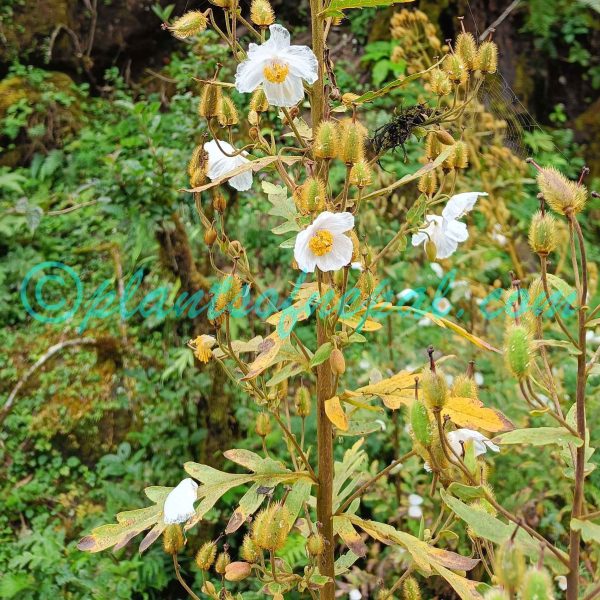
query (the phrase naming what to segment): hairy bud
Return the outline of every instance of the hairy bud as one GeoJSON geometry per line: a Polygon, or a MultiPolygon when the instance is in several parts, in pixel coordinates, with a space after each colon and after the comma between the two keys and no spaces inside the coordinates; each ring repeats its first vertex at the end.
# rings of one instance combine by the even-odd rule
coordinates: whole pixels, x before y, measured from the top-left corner
{"type": "Polygon", "coordinates": [[[215,563],[215,572],[221,575],[224,575],[227,567],[231,562],[230,555],[226,552],[221,552],[218,556],[215,563]]]}
{"type": "Polygon", "coordinates": [[[455,54],[451,54],[446,57],[443,66],[450,80],[455,85],[460,85],[466,83],[468,79],[468,72],[463,62],[459,56],[455,54]]]}
{"type": "Polygon", "coordinates": [[[244,538],[241,550],[241,557],[246,561],[250,563],[255,563],[259,562],[262,555],[260,548],[256,545],[251,536],[248,533],[244,538]]]}
{"type": "Polygon", "coordinates": [[[471,33],[463,32],[457,36],[455,47],[455,51],[468,70],[474,70],[477,54],[477,45],[474,37],[471,33]]]}
{"type": "Polygon", "coordinates": [[[508,594],[504,590],[496,589],[491,589],[484,595],[484,600],[510,600],[508,594]]]}
{"type": "Polygon", "coordinates": [[[208,21],[206,16],[201,11],[190,11],[180,17],[170,26],[168,28],[177,39],[185,39],[195,35],[206,30],[208,21]]]}
{"type": "Polygon", "coordinates": [[[256,419],[255,428],[256,433],[262,438],[266,437],[272,430],[269,413],[262,412],[257,415],[256,419]]]}
{"type": "Polygon", "coordinates": [[[278,550],[285,544],[289,531],[289,520],[290,516],[287,507],[279,503],[275,503],[262,511],[256,516],[252,529],[252,539],[258,547],[264,550],[274,551],[278,550]]]}
{"type": "Polygon", "coordinates": [[[251,5],[250,16],[253,23],[261,27],[267,27],[271,25],[275,22],[275,17],[274,12],[268,0],[253,0],[251,5]]]}
{"type": "Polygon", "coordinates": [[[505,341],[505,354],[507,365],[512,374],[520,380],[528,375],[530,366],[530,359],[532,352],[530,336],[527,328],[521,325],[513,325],[507,330],[505,341]]]}
{"type": "Polygon", "coordinates": [[[227,206],[227,201],[224,195],[220,192],[216,192],[213,198],[213,207],[218,213],[223,214],[227,206]]]}
{"type": "Polygon", "coordinates": [[[431,90],[436,96],[441,97],[445,96],[450,94],[452,90],[452,85],[448,74],[440,69],[435,69],[431,75],[430,82],[431,90]]]}
{"type": "Polygon", "coordinates": [[[497,71],[498,61],[498,47],[493,41],[487,41],[482,43],[478,50],[474,63],[474,68],[485,74],[492,74],[497,71]]]}
{"type": "Polygon", "coordinates": [[[222,99],[222,90],[221,86],[209,83],[203,87],[198,108],[198,115],[205,118],[218,117],[221,111],[222,99]]]}
{"type": "Polygon", "coordinates": [[[425,147],[425,154],[427,159],[431,161],[435,160],[439,155],[442,151],[442,145],[440,141],[435,132],[430,132],[426,138],[425,147]]]}
{"type": "Polygon", "coordinates": [[[295,396],[295,407],[297,415],[303,418],[309,416],[311,411],[311,398],[309,390],[305,386],[300,386],[297,390],[295,396]]]}
{"type": "Polygon", "coordinates": [[[402,588],[403,596],[403,600],[421,600],[422,596],[421,595],[419,586],[417,582],[413,577],[410,577],[405,580],[402,588]]]}
{"type": "Polygon", "coordinates": [[[250,109],[258,113],[266,112],[269,108],[269,104],[264,91],[262,87],[258,87],[253,93],[251,97],[250,104],[250,109]]]}
{"type": "Polygon", "coordinates": [[[314,533],[309,536],[307,540],[306,547],[307,551],[310,556],[320,556],[324,552],[325,546],[325,541],[323,536],[319,533],[314,533]]]}
{"type": "Polygon", "coordinates": [[[412,430],[415,438],[419,443],[425,447],[430,447],[432,440],[431,425],[428,411],[424,403],[419,400],[415,400],[411,406],[410,413],[410,421],[412,430]]]}
{"type": "Polygon", "coordinates": [[[325,183],[320,179],[314,177],[310,177],[294,192],[294,198],[299,211],[303,214],[309,214],[313,212],[320,212],[324,210],[326,202],[326,190],[325,183]]]}
{"type": "Polygon", "coordinates": [[[426,370],[421,380],[421,385],[425,402],[428,407],[432,410],[439,410],[445,405],[447,398],[448,392],[446,380],[444,376],[439,370],[435,372],[428,370],[426,370]]]}
{"type": "Polygon", "coordinates": [[[217,232],[214,227],[214,226],[211,225],[211,227],[205,231],[204,235],[204,239],[205,243],[209,246],[212,246],[215,242],[217,238],[217,232]]]}
{"type": "Polygon", "coordinates": [[[209,0],[210,3],[221,8],[228,9],[232,7],[233,1],[234,0],[209,0]]]}
{"type": "Polygon", "coordinates": [[[517,547],[512,539],[509,539],[500,545],[495,554],[494,563],[494,572],[500,584],[508,590],[514,591],[518,589],[524,576],[525,566],[525,559],[521,550],[517,547]]]}
{"type": "Polygon", "coordinates": [[[183,547],[185,543],[182,530],[180,524],[167,525],[163,534],[163,544],[164,550],[167,554],[174,555],[178,553],[183,547]]]}
{"type": "Polygon", "coordinates": [[[437,191],[437,175],[434,168],[420,177],[418,184],[418,190],[426,195],[431,196],[437,191]]]}
{"type": "Polygon", "coordinates": [[[549,206],[555,211],[561,214],[566,214],[570,212],[577,214],[584,208],[587,198],[587,191],[586,187],[568,179],[557,170],[551,167],[547,168],[542,168],[538,174],[537,182],[540,190],[549,206]]]}
{"type": "Polygon", "coordinates": [[[317,128],[315,133],[313,151],[315,159],[332,159],[336,157],[338,153],[338,133],[334,122],[325,120],[321,122],[317,128]]]}
{"type": "Polygon", "coordinates": [[[350,184],[355,186],[361,189],[371,184],[373,180],[371,168],[366,161],[362,160],[352,166],[350,174],[350,184]]]}
{"type": "Polygon", "coordinates": [[[478,395],[477,385],[474,380],[466,375],[462,374],[454,379],[451,391],[451,395],[455,397],[477,399],[478,395]]]}
{"type": "Polygon", "coordinates": [[[443,167],[447,169],[466,169],[469,164],[469,154],[467,145],[462,141],[457,141],[452,147],[452,152],[443,164],[443,167]]]}
{"type": "Polygon", "coordinates": [[[554,600],[554,597],[552,581],[548,572],[546,569],[540,569],[533,567],[526,572],[523,583],[520,590],[520,598],[523,600],[554,600]]]}
{"type": "Polygon", "coordinates": [[[198,551],[195,558],[196,565],[203,571],[208,571],[214,563],[216,557],[217,547],[215,542],[209,541],[204,544],[198,551]]]}
{"type": "Polygon", "coordinates": [[[551,214],[542,214],[540,210],[533,216],[529,231],[529,242],[532,249],[535,253],[545,256],[556,249],[558,243],[556,233],[556,220],[551,214]]]}
{"type": "Polygon", "coordinates": [[[363,125],[348,118],[340,122],[338,129],[338,156],[341,161],[348,165],[357,163],[364,158],[364,147],[366,131],[363,125]]]}
{"type": "Polygon", "coordinates": [[[239,118],[237,109],[231,99],[227,97],[223,97],[221,101],[221,105],[220,110],[218,117],[218,121],[220,125],[224,127],[228,127],[236,125],[239,123],[239,118]]]}

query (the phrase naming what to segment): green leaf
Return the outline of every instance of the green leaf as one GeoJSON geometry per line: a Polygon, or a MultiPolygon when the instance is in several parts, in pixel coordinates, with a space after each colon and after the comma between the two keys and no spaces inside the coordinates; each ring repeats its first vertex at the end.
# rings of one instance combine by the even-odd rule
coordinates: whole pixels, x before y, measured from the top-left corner
{"type": "Polygon", "coordinates": [[[320,346],[315,353],[310,362],[310,367],[312,368],[317,366],[329,359],[333,349],[333,344],[330,342],[326,342],[320,346]]]}
{"type": "Polygon", "coordinates": [[[570,525],[572,530],[581,532],[583,540],[586,542],[593,542],[600,545],[600,525],[586,520],[572,519],[570,525]]]}
{"type": "Polygon", "coordinates": [[[582,445],[583,441],[573,435],[564,427],[541,427],[537,428],[518,429],[497,436],[494,440],[497,444],[504,445],[519,444],[537,446],[543,446],[553,444],[564,446],[568,444],[572,444],[578,447],[582,445]]]}
{"type": "Polygon", "coordinates": [[[415,0],[332,0],[328,8],[319,14],[320,16],[329,17],[343,17],[344,15],[343,11],[349,9],[358,9],[376,7],[391,6],[395,4],[411,2],[415,0]]]}
{"type": "Polygon", "coordinates": [[[484,497],[485,494],[483,488],[480,486],[468,486],[464,484],[454,482],[449,486],[448,491],[459,498],[467,501],[476,499],[484,497]]]}
{"type": "Polygon", "coordinates": [[[569,303],[574,307],[577,300],[577,293],[575,289],[562,279],[555,275],[551,274],[547,274],[547,278],[549,285],[559,291],[564,299],[568,299],[569,303]]]}

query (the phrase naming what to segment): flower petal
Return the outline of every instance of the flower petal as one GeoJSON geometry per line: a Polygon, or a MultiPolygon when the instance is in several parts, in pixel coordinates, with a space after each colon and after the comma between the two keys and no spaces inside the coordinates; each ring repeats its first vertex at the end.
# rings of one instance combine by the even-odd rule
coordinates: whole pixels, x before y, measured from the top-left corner
{"type": "MultiPolygon", "coordinates": [[[[208,154],[208,166],[207,175],[211,180],[215,180],[224,177],[228,174],[242,165],[250,162],[246,157],[240,154],[236,156],[227,156],[223,151],[229,154],[236,154],[236,149],[227,142],[219,141],[217,146],[217,141],[213,140],[205,144],[204,148],[208,154]]],[[[229,182],[231,186],[240,191],[246,191],[252,186],[252,171],[247,172],[233,177],[229,182]]]]}
{"type": "Polygon", "coordinates": [[[299,267],[303,272],[308,273],[314,272],[316,265],[316,257],[310,249],[308,244],[314,233],[314,228],[310,225],[308,228],[298,233],[294,248],[294,257],[299,267]]]}
{"type": "Polygon", "coordinates": [[[167,524],[183,523],[193,516],[195,512],[193,504],[197,499],[197,493],[198,485],[192,478],[186,478],[179,483],[168,495],[165,501],[163,509],[163,521],[167,524]]]}
{"type": "Polygon", "coordinates": [[[232,178],[228,182],[230,186],[239,191],[247,191],[252,187],[253,179],[252,171],[249,170],[245,172],[232,178]]]}
{"type": "Polygon", "coordinates": [[[321,271],[327,272],[340,270],[351,262],[353,251],[353,245],[351,239],[343,233],[334,235],[333,245],[331,251],[321,256],[316,256],[316,264],[321,271]]]}
{"type": "Polygon", "coordinates": [[[284,57],[290,68],[291,74],[302,78],[309,84],[313,84],[318,78],[318,61],[313,51],[307,46],[293,45],[285,52],[284,57]]]}
{"type": "Polygon", "coordinates": [[[273,83],[266,80],[263,81],[263,87],[267,100],[272,106],[283,107],[293,107],[304,98],[304,89],[301,78],[290,73],[282,83],[273,83]]]}
{"type": "Polygon", "coordinates": [[[269,27],[270,33],[269,40],[263,44],[271,50],[287,50],[290,46],[290,33],[286,28],[278,24],[274,24],[269,27]]]}
{"type": "Polygon", "coordinates": [[[453,220],[444,222],[444,233],[449,237],[457,242],[463,242],[467,240],[469,236],[468,229],[465,223],[455,220],[453,220]]]}
{"type": "Polygon", "coordinates": [[[241,93],[251,93],[261,84],[264,78],[264,59],[257,57],[255,58],[249,58],[238,65],[235,77],[235,85],[237,90],[241,93]]]}
{"type": "Polygon", "coordinates": [[[463,193],[453,196],[448,202],[442,212],[442,216],[449,221],[461,218],[463,216],[472,210],[479,196],[487,196],[487,193],[479,192],[466,192],[468,193],[463,193]]]}
{"type": "Polygon", "coordinates": [[[319,214],[312,225],[315,231],[325,229],[334,234],[340,234],[352,230],[354,226],[354,217],[350,212],[336,213],[325,211],[319,214]]]}

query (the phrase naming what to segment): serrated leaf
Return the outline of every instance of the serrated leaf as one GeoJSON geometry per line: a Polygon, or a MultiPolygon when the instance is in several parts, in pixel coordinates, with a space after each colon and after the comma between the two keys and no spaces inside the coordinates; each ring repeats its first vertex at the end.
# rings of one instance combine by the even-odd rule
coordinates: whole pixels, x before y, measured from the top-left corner
{"type": "Polygon", "coordinates": [[[415,380],[416,374],[412,372],[403,371],[391,377],[383,380],[377,383],[364,386],[356,390],[355,393],[365,396],[371,395],[378,396],[384,402],[385,406],[393,410],[400,408],[400,406],[410,404],[413,400],[415,396],[415,380]]]}
{"type": "Polygon", "coordinates": [[[484,407],[480,400],[471,398],[451,397],[447,401],[442,410],[442,415],[447,416],[457,425],[464,427],[480,429],[491,432],[507,431],[513,429],[514,425],[501,412],[494,409],[484,407]]]}
{"type": "Polygon", "coordinates": [[[579,438],[574,436],[565,427],[540,427],[538,428],[518,429],[499,435],[494,439],[495,443],[502,445],[521,444],[535,446],[543,446],[553,444],[564,446],[572,444],[579,448],[584,442],[579,438]]]}

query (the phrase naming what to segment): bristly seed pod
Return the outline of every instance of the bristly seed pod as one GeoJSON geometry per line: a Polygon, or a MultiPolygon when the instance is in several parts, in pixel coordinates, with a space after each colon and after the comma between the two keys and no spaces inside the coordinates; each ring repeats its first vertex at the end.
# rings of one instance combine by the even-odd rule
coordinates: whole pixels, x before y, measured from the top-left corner
{"type": "Polygon", "coordinates": [[[531,567],[526,573],[523,583],[520,589],[520,597],[524,600],[554,600],[553,585],[549,574],[546,569],[539,569],[535,567],[531,567]]]}
{"type": "Polygon", "coordinates": [[[302,185],[298,187],[294,194],[294,198],[296,202],[297,207],[302,214],[309,214],[313,212],[320,212],[324,210],[326,202],[326,190],[325,183],[320,179],[313,177],[309,177],[302,185]]]}
{"type": "Polygon", "coordinates": [[[492,74],[497,71],[498,61],[498,47],[493,41],[487,41],[482,43],[478,50],[474,63],[474,68],[485,74],[492,74]]]}
{"type": "Polygon", "coordinates": [[[507,365],[509,369],[516,378],[520,380],[527,376],[529,370],[532,351],[530,335],[526,327],[519,325],[513,325],[508,330],[506,334],[505,345],[505,353],[507,365]]]}
{"type": "Polygon", "coordinates": [[[350,174],[350,184],[355,186],[361,189],[371,184],[373,180],[372,171],[367,161],[361,160],[352,167],[350,174]]]}
{"type": "Polygon", "coordinates": [[[338,135],[336,126],[333,121],[322,121],[317,128],[315,133],[313,151],[315,159],[332,159],[336,157],[338,153],[338,135]]]}
{"type": "Polygon", "coordinates": [[[417,582],[413,577],[408,577],[405,581],[403,585],[403,600],[421,600],[421,595],[419,586],[417,582]]]}
{"type": "Polygon", "coordinates": [[[224,575],[227,567],[231,562],[230,555],[226,552],[221,552],[218,556],[215,563],[215,572],[221,575],[224,575]]]}
{"type": "Polygon", "coordinates": [[[443,167],[449,169],[466,169],[469,164],[468,146],[462,141],[457,141],[452,148],[452,152],[448,159],[443,163],[443,167]]]}
{"type": "Polygon", "coordinates": [[[269,107],[269,104],[262,86],[259,86],[253,93],[251,97],[250,104],[250,109],[258,113],[262,113],[268,111],[269,107]]]}
{"type": "Polygon", "coordinates": [[[448,74],[440,69],[435,69],[431,74],[430,82],[431,90],[436,96],[441,97],[445,96],[450,94],[452,90],[452,85],[448,74]]]}
{"type": "Polygon", "coordinates": [[[286,506],[279,503],[274,503],[267,508],[261,511],[255,518],[252,528],[252,538],[256,545],[263,550],[276,551],[282,548],[288,536],[290,515],[286,506]]]}
{"type": "Polygon", "coordinates": [[[212,566],[214,562],[216,557],[217,547],[215,542],[209,541],[204,544],[198,551],[195,558],[196,565],[203,571],[208,571],[212,566]]]}
{"type": "Polygon", "coordinates": [[[163,544],[164,550],[167,554],[174,555],[178,553],[183,547],[185,543],[181,526],[178,524],[171,524],[166,527],[163,534],[163,544]]]}
{"type": "Polygon", "coordinates": [[[306,547],[307,551],[310,556],[320,556],[324,552],[325,546],[325,541],[323,535],[319,533],[314,533],[309,536],[307,540],[306,547]]]}
{"type": "Polygon", "coordinates": [[[474,70],[477,56],[477,45],[474,37],[471,33],[463,32],[457,36],[455,47],[455,51],[458,55],[468,70],[474,70]]]}
{"type": "Polygon", "coordinates": [[[198,109],[198,115],[205,118],[218,117],[221,111],[222,99],[222,90],[221,86],[209,83],[204,85],[202,91],[198,109]]]}
{"type": "Polygon", "coordinates": [[[188,163],[188,174],[192,180],[199,171],[203,175],[199,176],[206,178],[206,172],[208,159],[208,155],[204,149],[203,145],[196,146],[188,163]]]}
{"type": "Polygon", "coordinates": [[[244,560],[250,563],[255,563],[259,562],[262,555],[261,551],[251,538],[250,534],[246,534],[244,538],[241,550],[241,555],[244,560]]]}
{"type": "Polygon", "coordinates": [[[508,590],[513,592],[518,590],[523,578],[525,570],[525,559],[522,552],[512,539],[508,539],[497,548],[494,559],[494,572],[500,584],[508,590]]]}
{"type": "Polygon", "coordinates": [[[257,416],[255,426],[255,430],[257,434],[262,438],[266,437],[272,430],[269,413],[260,412],[257,416]]]}
{"type": "Polygon", "coordinates": [[[220,111],[218,117],[218,121],[221,126],[226,127],[230,127],[239,124],[239,118],[237,109],[235,105],[231,99],[227,97],[223,97],[221,103],[220,111]]]}
{"type": "Polygon", "coordinates": [[[311,409],[311,399],[309,389],[301,385],[297,390],[295,396],[295,407],[297,415],[303,418],[305,418],[310,415],[311,409]]]}
{"type": "Polygon", "coordinates": [[[439,370],[435,372],[428,370],[423,374],[421,381],[421,386],[423,391],[423,395],[426,405],[432,410],[439,410],[445,406],[448,394],[447,385],[445,377],[439,370]]]}
{"type": "Polygon", "coordinates": [[[355,164],[364,158],[364,146],[366,135],[366,131],[363,125],[356,121],[353,121],[350,117],[340,122],[338,129],[338,156],[341,161],[348,165],[355,164]]]}
{"type": "Polygon", "coordinates": [[[267,27],[271,25],[275,22],[275,17],[274,12],[268,0],[253,0],[251,5],[250,16],[253,23],[260,27],[267,27]]]}
{"type": "Polygon", "coordinates": [[[218,190],[213,197],[213,207],[218,213],[223,214],[227,206],[227,201],[224,195],[218,190]]]}
{"type": "Polygon", "coordinates": [[[426,138],[425,149],[425,155],[428,160],[432,161],[436,159],[442,151],[442,145],[437,136],[435,132],[430,132],[426,138]]]}
{"type": "Polygon", "coordinates": [[[496,589],[491,589],[484,595],[484,600],[510,600],[508,594],[504,590],[496,589]]]}
{"type": "Polygon", "coordinates": [[[206,30],[208,21],[206,16],[201,11],[190,11],[180,17],[170,26],[167,27],[175,37],[182,40],[202,32],[206,30]]]}
{"type": "Polygon", "coordinates": [[[437,191],[437,175],[435,169],[432,169],[420,177],[418,184],[418,190],[426,195],[431,196],[437,191]]]}
{"type": "Polygon", "coordinates": [[[215,242],[217,238],[217,232],[214,227],[214,226],[211,225],[211,227],[205,231],[204,235],[204,239],[205,243],[209,246],[212,246],[215,242]]]}
{"type": "Polygon", "coordinates": [[[478,397],[478,392],[477,385],[474,380],[466,375],[462,374],[455,377],[451,390],[451,394],[453,397],[477,399],[478,397]]]}
{"type": "Polygon", "coordinates": [[[466,83],[468,79],[468,72],[460,57],[455,54],[450,54],[445,58],[443,66],[451,82],[455,85],[460,85],[466,83]]]}
{"type": "Polygon", "coordinates": [[[344,375],[346,368],[345,359],[341,350],[337,348],[334,348],[330,356],[329,360],[332,371],[334,375],[344,375]]]}
{"type": "Polygon", "coordinates": [[[586,187],[568,179],[556,169],[550,167],[540,169],[537,180],[539,188],[550,208],[555,211],[563,215],[569,212],[577,214],[584,208],[588,195],[586,187]]]}
{"type": "Polygon", "coordinates": [[[556,249],[557,245],[556,226],[556,219],[550,214],[544,214],[539,210],[533,217],[531,223],[529,233],[529,242],[533,251],[541,256],[545,256],[556,249]]]}
{"type": "Polygon", "coordinates": [[[432,441],[431,430],[431,425],[428,411],[425,405],[419,400],[415,400],[411,406],[410,413],[410,421],[412,430],[415,438],[419,443],[425,447],[429,447],[432,441]]]}

